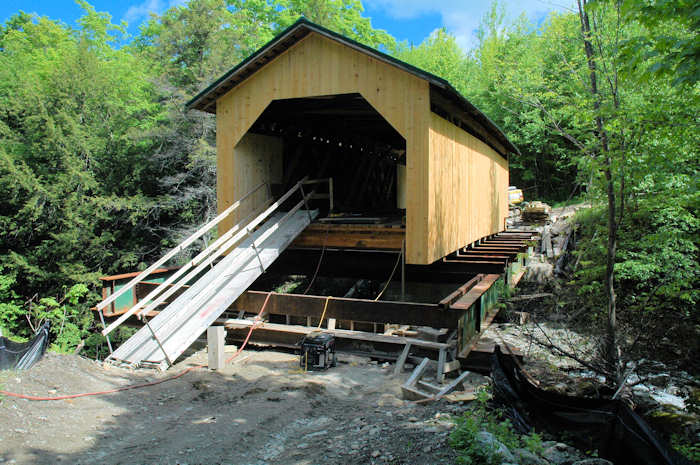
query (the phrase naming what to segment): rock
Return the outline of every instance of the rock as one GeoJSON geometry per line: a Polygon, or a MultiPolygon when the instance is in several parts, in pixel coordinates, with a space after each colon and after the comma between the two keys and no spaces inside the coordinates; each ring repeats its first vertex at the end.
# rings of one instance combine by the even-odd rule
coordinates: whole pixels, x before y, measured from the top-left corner
{"type": "Polygon", "coordinates": [[[698,419],[696,415],[687,413],[669,406],[662,406],[658,409],[653,411],[647,415],[647,420],[653,428],[667,435],[676,434],[682,434],[696,424],[698,419]]]}
{"type": "Polygon", "coordinates": [[[401,407],[404,403],[404,401],[391,394],[386,393],[381,395],[380,399],[378,400],[377,405],[384,407],[385,406],[397,407],[401,407]]]}
{"type": "Polygon", "coordinates": [[[566,444],[554,442],[546,442],[542,444],[545,448],[541,455],[543,457],[554,465],[572,465],[573,463],[582,459],[582,454],[576,449],[566,444]]]}
{"type": "Polygon", "coordinates": [[[530,282],[536,282],[541,284],[549,282],[553,280],[553,265],[548,263],[532,263],[527,266],[526,272],[523,279],[530,282]]]}
{"type": "Polygon", "coordinates": [[[521,465],[547,465],[546,461],[537,455],[527,449],[519,448],[511,451],[513,455],[517,458],[518,463],[521,465]]]}
{"type": "Polygon", "coordinates": [[[646,382],[656,387],[663,388],[667,386],[671,380],[671,376],[667,373],[662,373],[649,377],[646,382]]]}
{"type": "Polygon", "coordinates": [[[503,460],[507,462],[514,462],[516,461],[513,455],[507,447],[495,438],[494,434],[484,431],[482,431],[476,434],[475,439],[480,446],[491,450],[503,460]]]}
{"type": "Polygon", "coordinates": [[[613,465],[613,463],[607,460],[600,458],[588,458],[590,459],[586,459],[575,462],[571,465],[613,465]]]}

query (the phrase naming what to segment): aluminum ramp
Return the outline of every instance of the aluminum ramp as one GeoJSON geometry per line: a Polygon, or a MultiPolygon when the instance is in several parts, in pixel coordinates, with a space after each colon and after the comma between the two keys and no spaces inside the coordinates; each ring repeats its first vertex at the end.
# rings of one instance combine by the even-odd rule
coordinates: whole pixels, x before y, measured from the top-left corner
{"type": "Polygon", "coordinates": [[[307,227],[318,211],[298,210],[285,219],[285,213],[276,213],[266,222],[163,310],[116,350],[109,358],[131,364],[139,364],[146,362],[166,368],[186,350],[279,256],[284,249],[307,227]]]}

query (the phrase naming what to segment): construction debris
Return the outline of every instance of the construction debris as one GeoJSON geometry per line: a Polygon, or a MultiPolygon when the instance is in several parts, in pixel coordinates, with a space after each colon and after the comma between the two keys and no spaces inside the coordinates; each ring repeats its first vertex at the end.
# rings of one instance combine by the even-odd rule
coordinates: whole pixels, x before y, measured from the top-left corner
{"type": "Polygon", "coordinates": [[[522,221],[526,223],[544,223],[549,220],[550,216],[551,208],[548,204],[538,201],[534,201],[528,203],[522,210],[522,221]]]}
{"type": "Polygon", "coordinates": [[[401,387],[403,398],[407,400],[422,401],[438,400],[454,391],[461,386],[462,394],[453,396],[452,401],[460,401],[473,400],[478,389],[487,383],[486,381],[480,382],[470,383],[466,386],[464,385],[467,378],[484,378],[476,374],[469,371],[465,371],[445,385],[436,379],[423,378],[428,370],[430,359],[424,358],[416,367],[411,375],[401,387]]]}

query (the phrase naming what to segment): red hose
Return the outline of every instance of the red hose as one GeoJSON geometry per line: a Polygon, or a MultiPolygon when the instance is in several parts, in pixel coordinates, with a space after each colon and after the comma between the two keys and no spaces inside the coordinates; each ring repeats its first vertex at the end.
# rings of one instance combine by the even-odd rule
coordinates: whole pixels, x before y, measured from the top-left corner
{"type": "MultiPolygon", "coordinates": [[[[1,390],[0,394],[6,396],[35,401],[47,401],[71,399],[75,398],[102,395],[152,386],[177,379],[191,371],[207,366],[207,364],[202,364],[189,367],[170,377],[146,383],[136,384],[113,389],[110,390],[49,397],[27,395],[1,390]]],[[[240,354],[247,344],[253,331],[257,328],[259,321],[251,326],[245,339],[240,348],[229,358],[225,361],[228,363],[240,354]]],[[[269,300],[271,293],[268,294],[256,318],[260,318],[269,300]]]]}

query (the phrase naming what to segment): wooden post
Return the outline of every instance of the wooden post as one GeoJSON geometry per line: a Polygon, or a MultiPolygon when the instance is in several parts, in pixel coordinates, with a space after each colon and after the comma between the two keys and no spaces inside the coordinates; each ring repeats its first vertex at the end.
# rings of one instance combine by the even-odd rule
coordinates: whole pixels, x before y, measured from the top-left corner
{"type": "Polygon", "coordinates": [[[409,354],[411,348],[411,344],[409,341],[404,347],[396,363],[394,371],[394,376],[400,375],[403,369],[405,363],[409,354]]]}
{"type": "Polygon", "coordinates": [[[207,329],[208,359],[208,365],[210,370],[219,370],[223,368],[225,364],[224,354],[225,344],[225,328],[222,326],[212,326],[207,329]]]}
{"type": "Polygon", "coordinates": [[[405,238],[402,242],[401,259],[401,301],[405,301],[405,261],[406,243],[405,238]]]}
{"type": "Polygon", "coordinates": [[[438,383],[443,383],[445,378],[445,371],[446,353],[446,349],[439,349],[439,356],[436,379],[438,383]]]}

